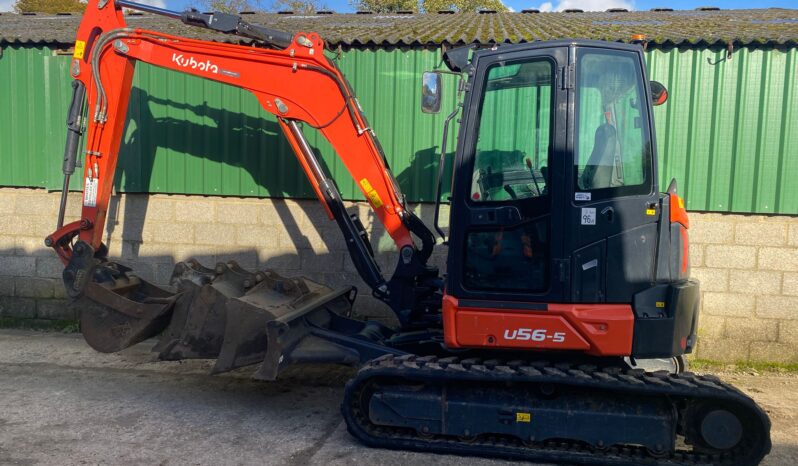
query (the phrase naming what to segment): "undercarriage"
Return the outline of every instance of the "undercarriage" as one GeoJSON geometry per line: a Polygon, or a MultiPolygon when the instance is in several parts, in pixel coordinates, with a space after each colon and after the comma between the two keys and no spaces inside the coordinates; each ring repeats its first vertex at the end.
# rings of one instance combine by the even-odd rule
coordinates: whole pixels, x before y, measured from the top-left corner
{"type": "Polygon", "coordinates": [[[350,433],[364,443],[374,447],[521,459],[529,461],[625,465],[756,465],[770,449],[768,418],[749,397],[715,377],[684,372],[646,371],[620,359],[575,358],[566,354],[550,354],[548,359],[528,359],[529,354],[468,350],[454,352],[445,348],[440,332],[398,332],[380,324],[350,318],[356,293],[352,287],[334,290],[303,278],[285,278],[270,270],[249,271],[230,261],[208,269],[192,259],[176,264],[171,280],[174,293],[144,281],[116,263],[99,264],[94,280],[79,303],[81,329],[87,342],[100,352],[114,352],[153,336],[160,337],[153,349],[161,360],[216,359],[212,374],[255,365],[254,379],[274,381],[284,367],[303,363],[331,363],[362,367],[346,387],[341,409],[350,433]]]}

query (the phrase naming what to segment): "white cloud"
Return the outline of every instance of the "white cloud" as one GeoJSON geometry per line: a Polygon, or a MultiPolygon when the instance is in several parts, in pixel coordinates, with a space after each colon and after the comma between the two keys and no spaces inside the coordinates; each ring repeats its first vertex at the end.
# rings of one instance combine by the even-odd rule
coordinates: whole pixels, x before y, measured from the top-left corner
{"type": "Polygon", "coordinates": [[[0,0],[0,12],[6,12],[13,11],[13,6],[16,2],[16,0],[0,0]]]}
{"type": "Polygon", "coordinates": [[[566,9],[581,9],[585,11],[603,11],[612,8],[625,8],[631,11],[634,7],[634,0],[559,0],[555,7],[552,2],[542,3],[538,8],[541,12],[558,11],[562,11],[566,9]]]}

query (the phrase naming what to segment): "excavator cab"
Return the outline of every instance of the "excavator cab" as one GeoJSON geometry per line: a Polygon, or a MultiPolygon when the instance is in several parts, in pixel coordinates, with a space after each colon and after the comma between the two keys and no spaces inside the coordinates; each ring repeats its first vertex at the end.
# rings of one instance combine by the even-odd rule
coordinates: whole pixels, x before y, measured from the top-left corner
{"type": "Polygon", "coordinates": [[[686,225],[671,220],[671,202],[680,203],[675,193],[659,193],[652,105],[655,101],[646,77],[641,46],[590,41],[557,41],[481,49],[473,53],[457,148],[451,207],[447,286],[443,312],[447,345],[455,347],[530,348],[553,350],[578,350],[591,355],[648,358],[675,358],[693,350],[698,306],[698,283],[689,280],[686,225]],[[536,338],[525,338],[537,331],[536,338]]]}

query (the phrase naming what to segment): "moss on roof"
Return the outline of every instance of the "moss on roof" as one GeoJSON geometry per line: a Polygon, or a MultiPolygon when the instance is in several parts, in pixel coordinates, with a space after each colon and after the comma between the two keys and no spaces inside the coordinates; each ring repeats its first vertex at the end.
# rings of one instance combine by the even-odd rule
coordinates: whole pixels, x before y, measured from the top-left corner
{"type": "MultiPolygon", "coordinates": [[[[753,10],[596,12],[574,13],[541,13],[375,14],[366,15],[350,14],[299,15],[258,13],[245,15],[246,20],[291,32],[316,31],[333,47],[339,45],[351,47],[374,46],[426,46],[444,43],[454,45],[471,43],[518,42],[567,38],[584,38],[628,42],[633,34],[645,34],[652,43],[662,45],[718,44],[761,45],[798,45],[798,10],[776,9],[751,9],[753,10]]],[[[50,43],[71,44],[81,17],[58,15],[20,15],[4,13],[0,17],[0,43],[50,43]]],[[[236,42],[240,39],[233,36],[223,36],[185,25],[175,20],[149,15],[130,15],[128,25],[198,38],[236,42]]]]}

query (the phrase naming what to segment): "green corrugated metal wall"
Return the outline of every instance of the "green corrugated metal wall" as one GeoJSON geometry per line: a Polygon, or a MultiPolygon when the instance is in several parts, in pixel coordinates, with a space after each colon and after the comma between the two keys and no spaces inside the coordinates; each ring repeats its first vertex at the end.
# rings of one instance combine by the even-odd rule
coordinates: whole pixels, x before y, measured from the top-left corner
{"type": "Polygon", "coordinates": [[[649,74],[671,88],[669,102],[655,110],[659,153],[665,155],[660,163],[661,183],[673,177],[680,181],[689,208],[702,210],[769,213],[798,213],[798,122],[798,49],[762,51],[742,48],[734,52],[731,59],[723,60],[726,52],[692,51],[654,51],[648,54],[649,74]]]}
{"type": "MultiPolygon", "coordinates": [[[[795,48],[784,50],[740,49],[722,62],[725,52],[696,49],[653,50],[647,54],[650,76],[668,86],[672,100],[655,110],[660,158],[660,182],[663,186],[675,176],[691,210],[798,214],[798,133],[798,53],[795,48]]],[[[313,197],[272,116],[263,113],[251,95],[222,85],[140,64],[137,70],[126,135],[121,154],[119,190],[131,192],[159,192],[219,195],[313,197]]],[[[441,116],[420,113],[420,73],[438,65],[438,52],[426,50],[346,51],[338,63],[352,84],[383,145],[401,186],[412,200],[432,200],[443,116],[454,103],[454,79],[445,77],[447,96],[441,116]]],[[[50,48],[5,45],[0,62],[0,148],[0,185],[59,188],[65,113],[69,98],[68,56],[56,56],[50,48]]],[[[308,131],[312,145],[321,152],[346,198],[360,198],[355,187],[325,141],[308,131]]]]}
{"type": "Polygon", "coordinates": [[[0,59],[0,186],[25,186],[52,187],[57,185],[60,177],[60,160],[63,155],[65,136],[65,118],[71,94],[68,57],[54,55],[50,48],[16,47],[3,47],[0,59]]]}

